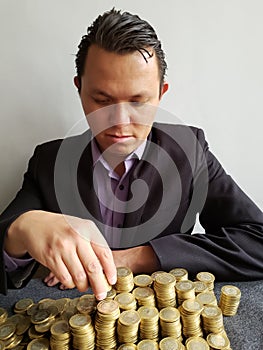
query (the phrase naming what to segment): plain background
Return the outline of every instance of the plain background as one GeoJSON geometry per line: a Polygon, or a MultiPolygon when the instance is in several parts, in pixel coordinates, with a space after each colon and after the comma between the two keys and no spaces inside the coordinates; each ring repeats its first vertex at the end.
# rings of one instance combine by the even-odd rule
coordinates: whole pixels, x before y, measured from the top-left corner
{"type": "Polygon", "coordinates": [[[162,114],[162,121],[173,122],[174,115],[185,123],[203,128],[212,151],[219,159],[225,168],[252,199],[263,209],[262,119],[263,113],[263,47],[262,43],[263,29],[263,2],[259,0],[170,0],[157,1],[151,0],[115,1],[61,0],[0,0],[0,78],[0,116],[1,120],[0,137],[1,160],[0,171],[0,212],[4,209],[20,187],[28,160],[37,144],[52,139],[65,136],[69,131],[83,116],[78,95],[73,83],[73,77],[75,73],[75,55],[81,36],[85,34],[86,29],[97,16],[113,7],[135,13],[152,24],[156,30],[165,50],[168,64],[168,72],[167,79],[170,84],[170,90],[164,97],[161,106],[170,113],[162,114]]]}

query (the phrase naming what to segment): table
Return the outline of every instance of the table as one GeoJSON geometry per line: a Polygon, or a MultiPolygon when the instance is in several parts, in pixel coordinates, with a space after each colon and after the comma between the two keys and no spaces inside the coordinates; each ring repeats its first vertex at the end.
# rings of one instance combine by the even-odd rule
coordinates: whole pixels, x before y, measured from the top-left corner
{"type": "MultiPolygon", "coordinates": [[[[225,328],[231,343],[232,350],[263,350],[263,279],[262,281],[223,283],[215,283],[215,293],[219,301],[221,287],[226,284],[232,284],[240,288],[242,296],[238,311],[235,316],[228,317],[224,317],[225,328]]],[[[20,299],[30,297],[36,302],[37,302],[41,299],[49,297],[55,299],[66,297],[74,298],[84,294],[75,289],[71,290],[62,291],[55,287],[48,287],[43,283],[41,278],[37,278],[31,280],[27,286],[19,290],[9,290],[7,296],[0,295],[0,307],[6,308],[11,315],[12,311],[12,308],[16,301],[20,299]]]]}

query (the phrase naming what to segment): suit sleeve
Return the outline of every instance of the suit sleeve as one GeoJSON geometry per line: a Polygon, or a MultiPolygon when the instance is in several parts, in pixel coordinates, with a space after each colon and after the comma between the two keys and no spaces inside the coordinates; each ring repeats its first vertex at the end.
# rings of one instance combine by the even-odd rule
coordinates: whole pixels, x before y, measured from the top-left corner
{"type": "Polygon", "coordinates": [[[38,146],[30,160],[27,171],[24,176],[24,179],[22,187],[19,191],[16,196],[0,217],[0,260],[0,293],[6,293],[7,288],[19,288],[24,286],[36,269],[37,265],[35,261],[33,261],[23,268],[18,268],[18,270],[10,273],[6,272],[3,246],[6,233],[9,227],[15,219],[16,219],[22,214],[31,210],[41,210],[43,207],[40,190],[36,178],[36,172],[38,160],[38,146]]]}
{"type": "MultiPolygon", "coordinates": [[[[235,182],[224,170],[216,158],[209,150],[202,131],[203,130],[199,130],[199,141],[203,146],[208,172],[208,186],[206,199],[202,209],[199,213],[200,224],[205,228],[205,234],[196,234],[176,232],[165,236],[154,239],[150,243],[159,259],[162,269],[169,270],[174,267],[184,267],[191,273],[193,278],[198,271],[209,271],[215,274],[217,281],[229,281],[252,280],[263,279],[263,256],[262,252],[263,244],[263,213],[243,191],[239,187],[235,182]]],[[[196,182],[197,183],[201,181],[202,175],[196,182]]]]}

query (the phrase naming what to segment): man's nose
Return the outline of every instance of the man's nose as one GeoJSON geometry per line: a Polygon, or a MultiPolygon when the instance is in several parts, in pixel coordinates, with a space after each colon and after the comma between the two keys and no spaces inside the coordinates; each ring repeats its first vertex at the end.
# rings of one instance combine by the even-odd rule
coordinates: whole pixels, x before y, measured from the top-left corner
{"type": "Polygon", "coordinates": [[[130,119],[130,111],[131,113],[128,103],[122,102],[124,103],[119,103],[111,106],[110,117],[110,121],[112,125],[123,124],[129,124],[131,120],[130,119]]]}

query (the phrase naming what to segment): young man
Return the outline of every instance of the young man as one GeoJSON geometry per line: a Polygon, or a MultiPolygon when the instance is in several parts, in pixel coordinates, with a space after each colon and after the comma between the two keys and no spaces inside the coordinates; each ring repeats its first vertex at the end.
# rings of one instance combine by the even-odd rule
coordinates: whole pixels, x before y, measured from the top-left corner
{"type": "Polygon", "coordinates": [[[161,45],[153,28],[137,16],[112,10],[96,19],[81,41],[76,59],[77,75],[74,79],[90,129],[82,135],[46,143],[37,147],[29,163],[22,188],[0,218],[1,241],[3,254],[0,279],[1,292],[6,292],[6,287],[21,287],[27,282],[39,262],[49,268],[52,273],[44,280],[51,286],[59,282],[66,288],[77,287],[81,292],[91,286],[98,299],[103,299],[106,294],[105,275],[110,285],[116,282],[116,266],[129,266],[134,273],[149,272],[159,269],[168,270],[176,266],[185,267],[191,275],[203,270],[210,271],[216,275],[217,280],[243,280],[263,278],[263,214],[224,171],[218,161],[209,151],[202,130],[180,125],[167,125],[154,122],[156,110],[163,95],[168,88],[165,78],[166,65],[161,45]],[[191,235],[197,214],[207,234],[191,235]]]}

